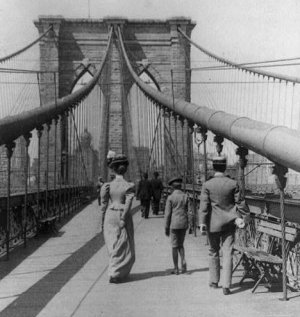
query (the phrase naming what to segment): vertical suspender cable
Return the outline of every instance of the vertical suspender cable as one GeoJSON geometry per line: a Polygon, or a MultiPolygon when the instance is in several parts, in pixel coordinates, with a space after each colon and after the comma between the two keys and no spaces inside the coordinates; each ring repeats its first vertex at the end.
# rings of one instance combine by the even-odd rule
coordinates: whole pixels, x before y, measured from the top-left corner
{"type": "Polygon", "coordinates": [[[38,127],[37,131],[38,139],[38,154],[37,179],[37,214],[38,218],[41,218],[40,201],[40,183],[41,161],[41,139],[43,127],[38,127]]]}
{"type": "Polygon", "coordinates": [[[46,135],[47,139],[46,148],[46,165],[45,178],[46,183],[45,198],[45,205],[46,217],[50,216],[49,215],[49,177],[49,141],[50,123],[47,123],[46,125],[47,131],[46,129],[47,134],[46,135]]]}
{"type": "Polygon", "coordinates": [[[55,216],[57,215],[57,211],[56,204],[57,204],[56,197],[56,193],[57,175],[57,130],[58,118],[55,118],[54,121],[54,151],[53,158],[54,162],[53,181],[53,208],[55,216]]]}
{"type": "Polygon", "coordinates": [[[29,158],[28,149],[30,142],[31,133],[30,133],[24,136],[25,142],[25,156],[26,154],[25,161],[25,169],[24,174],[25,182],[25,186],[24,191],[25,189],[24,204],[24,214],[22,224],[23,234],[24,246],[26,249],[27,242],[27,238],[26,240],[27,234],[27,215],[28,195],[28,180],[29,180],[28,176],[29,162],[30,164],[29,158]]]}
{"type": "Polygon", "coordinates": [[[172,154],[171,147],[172,143],[171,132],[171,115],[172,115],[170,110],[168,110],[168,138],[167,142],[169,143],[169,157],[168,157],[170,164],[169,174],[169,178],[172,177],[173,169],[172,154]]]}
{"type": "Polygon", "coordinates": [[[10,241],[11,221],[11,208],[10,204],[11,192],[11,159],[15,145],[15,143],[11,143],[6,145],[7,169],[7,200],[6,209],[7,207],[6,214],[6,244],[7,260],[9,259],[10,247],[10,241]]]}
{"type": "MultiPolygon", "coordinates": [[[[140,111],[139,94],[139,90],[136,85],[135,88],[136,97],[137,113],[137,121],[138,139],[138,160],[142,159],[141,158],[141,145],[140,128],[140,111]]],[[[141,170],[139,170],[139,174],[141,174],[141,170]]],[[[140,163],[139,166],[141,166],[140,163]]]]}

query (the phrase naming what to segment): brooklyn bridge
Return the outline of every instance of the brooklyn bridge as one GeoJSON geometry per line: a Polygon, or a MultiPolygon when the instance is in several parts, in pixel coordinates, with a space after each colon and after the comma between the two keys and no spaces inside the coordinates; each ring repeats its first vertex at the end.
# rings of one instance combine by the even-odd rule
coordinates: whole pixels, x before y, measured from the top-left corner
{"type": "Polygon", "coordinates": [[[189,18],[181,17],[164,20],[146,19],[142,20],[113,17],[98,19],[68,19],[61,16],[40,16],[34,23],[38,35],[29,44],[0,58],[0,94],[1,98],[0,129],[1,180],[0,185],[0,316],[232,316],[296,316],[299,305],[300,275],[299,251],[300,147],[300,79],[268,70],[270,61],[240,64],[215,54],[193,40],[193,30],[198,26],[189,18]],[[124,177],[137,185],[145,171],[150,175],[157,171],[165,185],[158,215],[150,215],[148,220],[141,218],[139,200],[133,200],[133,219],[135,231],[136,261],[128,280],[117,285],[109,284],[107,276],[108,259],[101,227],[101,217],[97,200],[96,186],[99,175],[108,183],[112,173],[106,164],[109,151],[128,156],[129,167],[124,177]],[[242,196],[250,207],[251,219],[246,228],[236,231],[232,296],[225,297],[217,291],[208,288],[207,237],[199,235],[197,214],[202,184],[212,176],[212,157],[226,155],[228,164],[227,175],[238,181],[242,196]],[[182,177],[184,191],[188,194],[192,216],[192,227],[186,238],[186,249],[188,266],[186,274],[170,275],[171,259],[169,241],[164,235],[164,202],[171,190],[167,182],[174,176],[182,177]],[[196,62],[191,62],[191,50],[197,55],[196,62]]]}

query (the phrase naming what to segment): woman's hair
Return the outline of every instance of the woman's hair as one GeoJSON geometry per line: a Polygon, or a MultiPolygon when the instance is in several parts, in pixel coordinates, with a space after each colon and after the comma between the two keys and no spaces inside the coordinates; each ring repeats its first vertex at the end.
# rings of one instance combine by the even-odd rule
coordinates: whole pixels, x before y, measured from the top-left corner
{"type": "Polygon", "coordinates": [[[125,163],[119,163],[121,164],[116,164],[112,166],[112,168],[115,172],[117,174],[122,175],[126,173],[128,165],[128,162],[127,164],[125,163]]]}
{"type": "Polygon", "coordinates": [[[122,175],[126,173],[127,169],[127,168],[129,164],[127,157],[125,155],[121,154],[122,155],[118,155],[114,157],[113,157],[109,163],[109,167],[117,174],[122,175]]]}

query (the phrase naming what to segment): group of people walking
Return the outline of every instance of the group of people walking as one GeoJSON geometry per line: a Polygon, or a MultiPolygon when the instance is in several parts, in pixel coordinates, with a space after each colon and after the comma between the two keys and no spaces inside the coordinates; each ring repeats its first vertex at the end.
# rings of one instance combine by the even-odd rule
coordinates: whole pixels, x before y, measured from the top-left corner
{"type": "MultiPolygon", "coordinates": [[[[100,207],[103,217],[103,233],[109,256],[109,265],[108,274],[110,283],[118,283],[128,276],[135,261],[134,233],[131,207],[134,196],[140,199],[143,217],[148,219],[151,199],[153,199],[153,213],[157,214],[159,210],[159,203],[163,186],[156,171],[153,181],[149,181],[147,173],[143,174],[143,179],[139,182],[136,191],[134,183],[128,182],[123,177],[127,170],[129,163],[125,155],[115,155],[109,162],[109,168],[114,171],[116,177],[112,181],[101,185],[100,202],[100,207]]],[[[245,225],[242,214],[238,210],[237,206],[241,200],[238,183],[224,174],[226,167],[226,158],[220,156],[213,159],[214,177],[204,183],[201,192],[200,205],[198,210],[199,228],[202,234],[207,234],[209,245],[209,287],[219,289],[220,275],[220,250],[222,246],[223,256],[223,274],[222,286],[224,295],[230,294],[230,286],[232,274],[232,253],[236,226],[242,229],[245,225]]],[[[170,180],[168,184],[173,190],[166,200],[164,213],[165,223],[164,227],[166,236],[170,236],[174,268],[171,272],[176,275],[187,272],[187,263],[185,258],[184,241],[189,222],[189,197],[182,189],[182,178],[176,177],[170,180]],[[180,256],[181,263],[179,271],[178,260],[180,256]]]]}
{"type": "Polygon", "coordinates": [[[150,204],[152,199],[152,209],[154,215],[158,215],[159,211],[159,206],[163,189],[163,184],[159,176],[159,172],[153,172],[153,178],[150,182],[148,179],[148,173],[144,173],[142,180],[139,181],[137,188],[136,195],[136,200],[140,200],[142,217],[146,219],[149,217],[150,204]]]}

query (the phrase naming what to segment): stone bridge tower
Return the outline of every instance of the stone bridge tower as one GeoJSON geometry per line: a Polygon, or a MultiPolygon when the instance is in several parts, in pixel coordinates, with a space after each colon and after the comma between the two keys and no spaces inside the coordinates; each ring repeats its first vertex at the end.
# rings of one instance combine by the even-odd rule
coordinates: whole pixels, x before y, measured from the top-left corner
{"type": "MultiPolygon", "coordinates": [[[[56,87],[42,85],[43,81],[49,81],[46,77],[41,79],[41,94],[43,102],[53,101],[57,90],[60,97],[68,94],[72,86],[78,80],[76,70],[86,58],[97,67],[103,58],[107,44],[109,30],[111,26],[120,27],[126,48],[130,51],[129,57],[134,68],[141,73],[145,71],[155,82],[162,92],[190,102],[190,45],[182,39],[177,31],[178,25],[189,37],[195,25],[189,18],[177,18],[165,20],[130,20],[122,18],[88,19],[65,19],[61,16],[40,16],[35,24],[41,35],[52,24],[54,30],[40,45],[41,70],[57,73],[56,87]],[[172,79],[174,84],[172,89],[172,79]]],[[[109,149],[127,154],[132,163],[129,177],[133,180],[137,178],[136,159],[132,146],[132,135],[125,115],[128,110],[127,98],[124,98],[130,90],[133,83],[122,56],[121,50],[115,33],[114,32],[112,44],[101,81],[101,88],[105,98],[105,113],[100,123],[102,131],[101,140],[99,147],[100,159],[101,164],[100,168],[102,175],[106,174],[105,158],[109,149]]],[[[62,129],[61,146],[65,147],[64,129],[62,129]]],[[[188,142],[189,136],[186,129],[186,138],[188,142]]],[[[165,158],[170,161],[173,157],[165,158]]],[[[175,133],[173,128],[170,133],[175,133]]]]}

